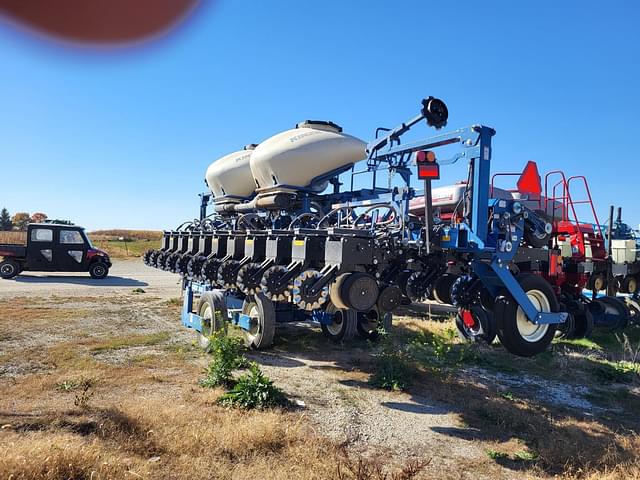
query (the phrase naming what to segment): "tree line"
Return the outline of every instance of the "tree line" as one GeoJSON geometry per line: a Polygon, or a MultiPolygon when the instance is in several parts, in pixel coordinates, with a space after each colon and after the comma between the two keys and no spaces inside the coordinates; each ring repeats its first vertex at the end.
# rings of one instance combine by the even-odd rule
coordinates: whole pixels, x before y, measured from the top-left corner
{"type": "Polygon", "coordinates": [[[17,212],[12,216],[6,208],[2,208],[0,212],[0,231],[9,231],[13,230],[24,231],[29,223],[44,223],[42,222],[56,223],[72,225],[73,223],[67,220],[56,219],[52,220],[44,213],[40,212],[36,212],[32,214],[25,212],[17,212]]]}

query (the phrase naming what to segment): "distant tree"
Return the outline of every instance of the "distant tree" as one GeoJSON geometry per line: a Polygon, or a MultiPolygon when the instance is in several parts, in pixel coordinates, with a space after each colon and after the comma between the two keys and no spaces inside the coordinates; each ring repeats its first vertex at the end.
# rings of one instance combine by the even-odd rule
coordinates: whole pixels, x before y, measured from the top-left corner
{"type": "Polygon", "coordinates": [[[12,230],[13,226],[9,212],[6,208],[2,208],[0,212],[0,230],[4,231],[8,231],[12,230]]]}
{"type": "Polygon", "coordinates": [[[17,212],[12,218],[12,222],[15,228],[19,230],[25,230],[30,220],[30,216],[29,213],[23,212],[17,212]]]}
{"type": "Polygon", "coordinates": [[[32,214],[30,219],[30,223],[42,223],[48,218],[47,215],[41,212],[37,212],[33,214],[32,214]]]}

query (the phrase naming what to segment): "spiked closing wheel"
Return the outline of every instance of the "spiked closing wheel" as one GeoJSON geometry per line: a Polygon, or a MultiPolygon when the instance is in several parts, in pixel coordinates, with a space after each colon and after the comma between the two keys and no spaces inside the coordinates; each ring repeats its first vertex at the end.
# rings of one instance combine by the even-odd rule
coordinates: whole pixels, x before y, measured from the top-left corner
{"type": "Polygon", "coordinates": [[[228,260],[219,268],[218,273],[218,283],[224,288],[229,289],[236,288],[237,276],[240,264],[239,260],[228,260]]]}
{"type": "Polygon", "coordinates": [[[212,258],[205,261],[202,268],[201,273],[202,277],[213,285],[217,285],[218,271],[221,264],[221,260],[216,258],[212,258]]]}
{"type": "Polygon", "coordinates": [[[261,290],[261,277],[256,275],[260,270],[260,264],[256,263],[250,263],[245,265],[238,271],[237,278],[237,286],[240,291],[248,295],[253,295],[261,290]]]}
{"type": "Polygon", "coordinates": [[[313,286],[323,275],[317,270],[306,270],[299,275],[294,281],[292,290],[293,302],[297,304],[299,308],[309,311],[317,309],[327,301],[329,294],[329,289],[327,285],[314,292],[310,291],[313,286]]]}
{"type": "Polygon", "coordinates": [[[262,277],[261,284],[262,291],[266,297],[273,301],[286,301],[290,296],[290,289],[288,284],[281,282],[281,278],[287,273],[287,268],[281,265],[276,265],[269,268],[262,277]]]}

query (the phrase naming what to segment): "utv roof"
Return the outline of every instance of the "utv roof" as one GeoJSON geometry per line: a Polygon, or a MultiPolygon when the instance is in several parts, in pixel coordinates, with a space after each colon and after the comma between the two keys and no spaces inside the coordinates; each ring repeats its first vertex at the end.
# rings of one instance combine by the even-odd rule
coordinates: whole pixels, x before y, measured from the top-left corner
{"type": "Polygon", "coordinates": [[[57,223],[48,223],[44,222],[46,223],[29,223],[29,226],[53,227],[57,227],[78,228],[83,229],[85,228],[78,225],[61,224],[57,223]]]}

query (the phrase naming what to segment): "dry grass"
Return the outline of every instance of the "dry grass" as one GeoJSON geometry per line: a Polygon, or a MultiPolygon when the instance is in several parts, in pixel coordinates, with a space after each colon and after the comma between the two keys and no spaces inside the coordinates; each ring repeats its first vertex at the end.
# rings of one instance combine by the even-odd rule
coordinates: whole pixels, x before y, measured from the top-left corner
{"type": "MultiPolygon", "coordinates": [[[[486,473],[487,465],[457,464],[446,471],[420,470],[422,466],[374,448],[359,454],[316,435],[305,413],[278,410],[250,412],[225,409],[215,403],[221,392],[197,387],[204,360],[184,342],[166,343],[170,336],[180,335],[175,308],[164,300],[132,295],[114,300],[101,322],[91,324],[91,336],[86,336],[87,325],[78,320],[88,315],[90,303],[101,304],[105,298],[84,297],[75,303],[77,309],[63,299],[14,299],[0,310],[0,326],[8,337],[19,338],[26,322],[35,321],[43,336],[53,333],[64,336],[53,344],[40,343],[5,353],[0,359],[0,368],[9,361],[38,367],[0,380],[0,479],[98,479],[117,478],[202,479],[311,479],[406,480],[412,478],[458,478],[495,474],[496,470],[486,473]],[[144,308],[154,311],[156,330],[135,330],[132,322],[115,324],[116,315],[127,317],[132,308],[144,308]],[[79,398],[83,385],[90,385],[85,399],[79,398]],[[176,324],[176,332],[168,332],[165,321],[176,324]]],[[[474,433],[473,443],[508,456],[494,461],[506,468],[505,473],[515,478],[534,476],[593,480],[640,479],[639,443],[636,412],[627,409],[613,416],[586,416],[578,412],[548,407],[525,398],[507,398],[469,378],[422,369],[410,392],[451,406],[460,418],[461,430],[474,433]],[[517,459],[524,454],[538,458],[534,461],[517,459]]],[[[365,379],[373,367],[367,350],[358,350],[349,355],[349,375],[365,379]],[[351,373],[357,356],[357,371],[351,373]]],[[[400,337],[414,335],[426,324],[408,320],[400,322],[400,337]]],[[[427,327],[442,334],[449,326],[430,322],[427,327]]],[[[486,346],[478,353],[488,359],[497,354],[486,346]]],[[[428,450],[422,463],[430,460],[428,450]]],[[[310,355],[316,350],[304,348],[310,355]]]]}
{"type": "Polygon", "coordinates": [[[0,243],[9,244],[22,244],[26,243],[27,235],[26,231],[0,231],[0,243]]]}
{"type": "Polygon", "coordinates": [[[121,237],[138,240],[160,240],[162,237],[162,231],[144,230],[110,229],[112,230],[96,230],[98,231],[88,232],[92,239],[101,240],[116,240],[121,237]]]}

